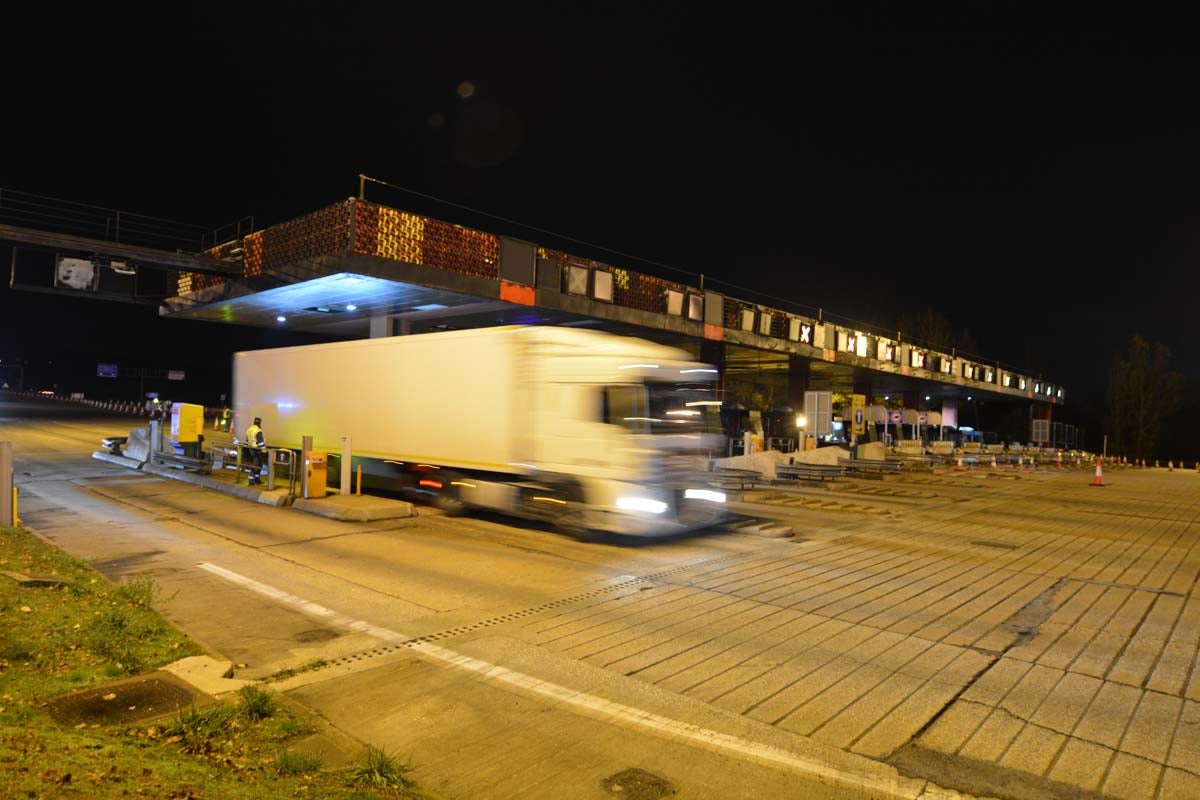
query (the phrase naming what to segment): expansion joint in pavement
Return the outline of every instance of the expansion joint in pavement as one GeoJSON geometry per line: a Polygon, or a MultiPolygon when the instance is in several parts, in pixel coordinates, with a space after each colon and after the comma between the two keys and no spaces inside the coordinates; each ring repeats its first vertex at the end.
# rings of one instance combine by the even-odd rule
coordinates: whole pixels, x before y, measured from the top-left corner
{"type": "Polygon", "coordinates": [[[399,642],[352,653],[324,662],[318,667],[311,667],[307,670],[350,665],[366,659],[393,653],[405,648],[413,648],[504,624],[631,588],[660,581],[674,574],[710,566],[735,562],[743,558],[738,556],[723,556],[715,558],[697,560],[642,576],[636,576],[589,591],[550,601],[534,606],[428,634],[412,637],[399,642]]]}
{"type": "MultiPolygon", "coordinates": [[[[997,655],[979,667],[961,687],[950,697],[946,701],[908,740],[893,752],[892,759],[902,752],[907,748],[911,746],[945,714],[949,708],[959,701],[963,694],[973,686],[979,679],[985,673],[1000,660],[1001,656],[997,655]]],[[[899,768],[900,767],[889,758],[888,762],[899,768]]]]}
{"type": "Polygon", "coordinates": [[[1132,584],[1086,578],[1072,577],[1069,579],[1074,582],[1128,590],[1175,597],[1187,597],[1187,593],[1169,590],[1164,588],[1156,588],[1132,584]]]}
{"type": "Polygon", "coordinates": [[[968,648],[988,657],[988,661],[979,667],[971,676],[909,739],[894,752],[893,757],[914,744],[927,731],[989,670],[1013,648],[1027,643],[1036,637],[1042,624],[1051,616],[1053,609],[1051,603],[1054,596],[1067,582],[1067,578],[1061,578],[1031,600],[1001,624],[1001,627],[1015,634],[1015,639],[998,652],[972,647],[968,648]]]}

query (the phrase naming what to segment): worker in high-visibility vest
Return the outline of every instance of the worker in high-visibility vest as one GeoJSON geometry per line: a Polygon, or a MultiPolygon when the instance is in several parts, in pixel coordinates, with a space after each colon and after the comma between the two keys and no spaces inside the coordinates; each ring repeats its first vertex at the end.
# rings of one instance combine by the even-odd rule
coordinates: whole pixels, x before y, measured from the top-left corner
{"type": "Polygon", "coordinates": [[[252,469],[249,484],[255,485],[260,483],[262,470],[265,465],[265,456],[267,449],[265,442],[265,436],[261,426],[261,417],[255,417],[251,425],[246,429],[244,442],[246,455],[253,461],[250,465],[252,469]]]}

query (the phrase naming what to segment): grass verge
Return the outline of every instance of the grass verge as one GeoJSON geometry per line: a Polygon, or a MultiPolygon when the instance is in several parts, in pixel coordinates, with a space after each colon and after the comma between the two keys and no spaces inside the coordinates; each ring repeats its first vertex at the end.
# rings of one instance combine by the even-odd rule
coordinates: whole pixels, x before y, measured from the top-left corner
{"type": "Polygon", "coordinates": [[[26,530],[0,527],[0,617],[0,774],[5,774],[3,796],[103,800],[136,797],[219,800],[306,798],[401,798],[416,800],[430,797],[408,778],[410,766],[371,746],[357,763],[333,770],[321,755],[295,748],[315,727],[305,716],[264,688],[251,684],[240,690],[236,702],[180,708],[175,714],[134,724],[60,724],[47,711],[47,702],[62,695],[145,674],[181,658],[202,653],[201,649],[160,617],[151,606],[157,589],[145,578],[115,586],[83,562],[68,556],[26,530]],[[43,578],[35,584],[22,583],[21,576],[43,578]]]}

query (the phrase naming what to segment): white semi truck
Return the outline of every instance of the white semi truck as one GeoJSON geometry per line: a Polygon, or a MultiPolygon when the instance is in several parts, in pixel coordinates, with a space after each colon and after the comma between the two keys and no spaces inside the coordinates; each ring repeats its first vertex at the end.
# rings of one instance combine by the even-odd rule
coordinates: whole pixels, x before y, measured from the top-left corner
{"type": "Polygon", "coordinates": [[[366,485],[414,494],[452,512],[470,508],[489,509],[520,517],[549,521],[574,536],[600,531],[637,535],[659,535],[711,526],[726,518],[725,495],[709,485],[708,460],[723,448],[714,366],[697,362],[684,350],[631,337],[566,327],[506,326],[238,352],[233,357],[234,430],[239,434],[254,417],[260,417],[269,445],[300,451],[304,437],[311,437],[311,448],[338,457],[348,436],[356,472],[360,464],[366,485]]]}

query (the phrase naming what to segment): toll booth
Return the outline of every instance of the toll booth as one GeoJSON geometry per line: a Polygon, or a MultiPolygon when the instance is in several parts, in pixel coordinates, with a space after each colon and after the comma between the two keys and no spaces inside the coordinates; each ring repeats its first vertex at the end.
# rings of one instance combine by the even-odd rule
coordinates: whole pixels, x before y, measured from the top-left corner
{"type": "Polygon", "coordinates": [[[799,438],[799,430],[796,424],[796,412],[789,407],[776,407],[769,410],[763,417],[763,423],[766,449],[789,453],[797,449],[799,438]]]}
{"type": "Polygon", "coordinates": [[[171,409],[170,441],[175,454],[192,458],[199,458],[201,453],[202,432],[204,427],[204,406],[186,403],[173,403],[171,409]]]}
{"type": "Polygon", "coordinates": [[[308,454],[308,458],[305,466],[307,478],[305,497],[309,499],[319,499],[327,496],[327,452],[311,450],[308,454]]]}

